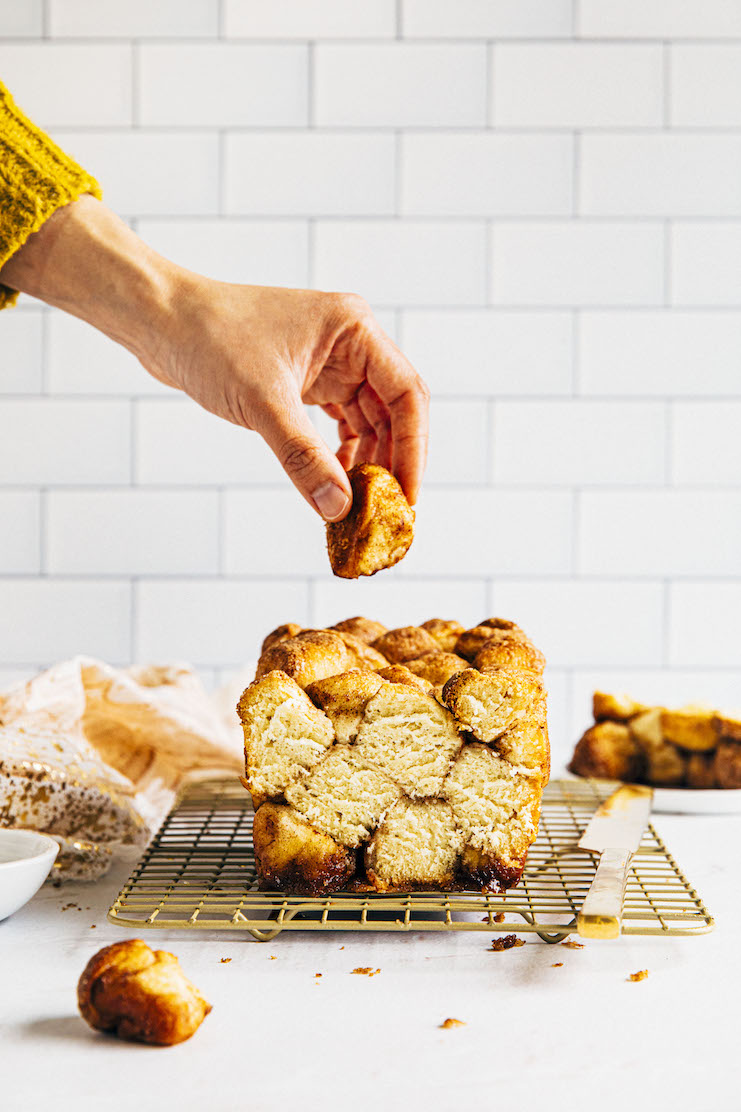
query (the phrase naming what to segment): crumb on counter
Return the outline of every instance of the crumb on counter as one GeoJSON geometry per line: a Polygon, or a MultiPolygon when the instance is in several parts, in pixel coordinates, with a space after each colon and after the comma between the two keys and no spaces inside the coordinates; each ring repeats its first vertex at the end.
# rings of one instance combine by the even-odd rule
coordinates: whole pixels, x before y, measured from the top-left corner
{"type": "Polygon", "coordinates": [[[563,966],[563,962],[555,962],[557,963],[552,963],[552,967],[555,968],[561,967],[563,966]]]}
{"type": "Polygon", "coordinates": [[[525,941],[519,938],[514,934],[507,934],[492,940],[491,946],[487,952],[500,952],[508,949],[525,945],[525,941]]]}
{"type": "Polygon", "coordinates": [[[457,1027],[461,1027],[466,1025],[466,1023],[457,1019],[452,1017],[448,1017],[438,1026],[442,1029],[451,1029],[457,1027]]]}
{"type": "Polygon", "coordinates": [[[221,958],[220,959],[220,963],[227,963],[231,962],[232,958],[230,957],[223,957],[221,958]]]}
{"type": "Polygon", "coordinates": [[[277,960],[277,959],[276,955],[270,955],[269,958],[269,960],[277,960]]]}
{"type": "Polygon", "coordinates": [[[645,969],[630,974],[628,980],[631,982],[637,982],[645,980],[649,976],[649,971],[645,969]]]}
{"type": "Polygon", "coordinates": [[[357,967],[351,970],[351,974],[366,975],[370,977],[374,976],[381,972],[380,968],[375,970],[371,967],[357,967]]]}
{"type": "Polygon", "coordinates": [[[562,946],[572,949],[580,949],[584,948],[584,944],[571,940],[567,940],[561,943],[562,946]]]}

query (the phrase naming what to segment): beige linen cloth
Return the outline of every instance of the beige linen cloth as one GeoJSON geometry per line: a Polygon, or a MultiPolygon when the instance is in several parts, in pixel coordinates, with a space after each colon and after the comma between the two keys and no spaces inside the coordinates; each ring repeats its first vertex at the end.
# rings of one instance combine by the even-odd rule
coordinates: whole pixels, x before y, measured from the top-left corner
{"type": "Polygon", "coordinates": [[[62,845],[55,866],[55,879],[95,879],[108,869],[117,845],[144,845],[173,802],[175,792],[187,774],[209,769],[240,773],[243,763],[233,707],[229,717],[221,716],[196,674],[186,666],[154,666],[117,669],[94,659],[80,657],[57,665],[0,696],[0,827],[24,827],[53,835],[62,845]]]}

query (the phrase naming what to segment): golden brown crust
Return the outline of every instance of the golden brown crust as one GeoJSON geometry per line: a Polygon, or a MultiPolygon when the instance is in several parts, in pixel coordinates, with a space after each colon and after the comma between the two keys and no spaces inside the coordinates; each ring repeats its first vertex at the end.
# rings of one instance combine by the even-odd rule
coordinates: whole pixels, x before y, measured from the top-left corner
{"type": "Polygon", "coordinates": [[[722,741],[718,746],[714,759],[714,772],[718,787],[725,789],[741,789],[741,744],[731,741],[722,741]]]}
{"type": "Polygon", "coordinates": [[[378,571],[395,565],[403,558],[412,543],[414,532],[414,513],[394,476],[384,468],[374,464],[360,463],[347,472],[353,493],[353,504],[348,514],[342,521],[327,523],[327,543],[330,562],[335,576],[353,579],[374,574],[378,571]]]}
{"type": "Polygon", "coordinates": [[[611,694],[595,690],[593,694],[593,714],[595,721],[610,720],[620,722],[625,722],[651,708],[634,700],[626,694],[611,694]]]}
{"type": "Polygon", "coordinates": [[[439,647],[436,641],[427,631],[415,626],[407,626],[390,630],[374,642],[373,647],[382,654],[392,664],[405,663],[409,660],[416,659],[426,653],[439,651],[439,647]]]}
{"type": "Polygon", "coordinates": [[[388,666],[389,660],[365,641],[344,631],[337,631],[337,635],[341,638],[346,648],[351,667],[366,670],[377,670],[388,666]]]}
{"type": "Polygon", "coordinates": [[[464,625],[456,621],[434,618],[422,623],[420,628],[425,630],[437,641],[440,648],[443,652],[453,653],[458,639],[465,631],[464,625]]]}
{"type": "Polygon", "coordinates": [[[626,725],[610,721],[605,721],[596,724],[584,732],[577,744],[568,769],[578,775],[597,778],[633,781],[640,779],[643,768],[643,761],[641,751],[637,742],[626,725]]]}
{"type": "Polygon", "coordinates": [[[439,651],[427,653],[415,659],[406,662],[406,667],[415,674],[422,677],[435,686],[443,685],[454,675],[468,667],[467,662],[462,658],[452,653],[439,651]]]}
{"type": "Polygon", "coordinates": [[[78,983],[78,1007],[83,1018],[94,1029],[112,1033],[121,1038],[166,1046],[177,1044],[191,1037],[211,1009],[195,987],[186,979],[175,956],[165,951],[154,951],[141,940],[133,939],[115,943],[100,950],[90,959],[78,983]]]}
{"type": "Polygon", "coordinates": [[[294,637],[303,630],[303,627],[297,623],[289,622],[278,627],[272,631],[264,638],[261,648],[261,655],[267,651],[272,645],[277,644],[294,637]]]}
{"type": "Polygon", "coordinates": [[[672,710],[661,708],[661,728],[664,739],[686,750],[703,752],[715,749],[718,740],[713,711],[700,708],[683,708],[672,710]]]}
{"type": "Polygon", "coordinates": [[[716,753],[701,753],[695,752],[688,755],[685,778],[687,787],[695,789],[713,789],[718,787],[715,770],[716,753]]]}
{"type": "Polygon", "coordinates": [[[292,678],[303,688],[314,681],[348,670],[352,665],[346,645],[337,632],[324,630],[305,630],[293,637],[275,644],[262,654],[258,662],[256,680],[274,670],[282,671],[292,678]]]}
{"type": "Polygon", "coordinates": [[[487,743],[495,741],[507,731],[526,721],[545,722],[545,693],[541,680],[530,672],[501,670],[483,674],[472,667],[453,676],[445,685],[442,692],[443,700],[461,725],[480,741],[487,743]]]}
{"type": "Polygon", "coordinates": [[[387,631],[387,627],[381,623],[361,616],[357,616],[352,618],[343,620],[330,627],[333,630],[346,633],[358,638],[370,645],[387,631]]]}
{"type": "Polygon", "coordinates": [[[732,741],[741,742],[741,714],[733,715],[726,713],[721,713],[714,716],[714,725],[719,738],[732,741]]]}
{"type": "Polygon", "coordinates": [[[483,672],[493,671],[501,668],[513,670],[529,671],[536,675],[542,675],[546,663],[544,655],[528,640],[520,635],[491,638],[484,644],[474,658],[474,667],[483,672]]]}
{"type": "Polygon", "coordinates": [[[409,668],[402,664],[396,664],[378,671],[377,676],[391,683],[401,684],[413,687],[427,694],[431,694],[434,686],[428,681],[422,677],[415,674],[409,668]]]}
{"type": "Polygon", "coordinates": [[[506,619],[496,618],[490,618],[461,634],[454,648],[455,653],[472,662],[483,647],[491,640],[511,639],[520,637],[526,640],[526,636],[517,624],[506,619]]]}
{"type": "Polygon", "coordinates": [[[253,828],[253,843],[260,887],[303,895],[321,895],[338,890],[346,885],[356,873],[356,858],[354,853],[338,843],[328,835],[316,830],[290,806],[266,802],[256,811],[253,828]]]}

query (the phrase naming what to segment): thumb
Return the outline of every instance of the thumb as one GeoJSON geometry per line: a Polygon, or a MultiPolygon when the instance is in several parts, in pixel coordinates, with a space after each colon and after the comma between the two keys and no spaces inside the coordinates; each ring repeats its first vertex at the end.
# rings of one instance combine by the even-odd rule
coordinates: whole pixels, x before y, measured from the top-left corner
{"type": "Polygon", "coordinates": [[[299,400],[295,399],[286,407],[263,409],[257,430],[263,437],[300,493],[326,521],[338,521],[346,515],[352,503],[352,492],[346,472],[314,427],[299,400]]]}

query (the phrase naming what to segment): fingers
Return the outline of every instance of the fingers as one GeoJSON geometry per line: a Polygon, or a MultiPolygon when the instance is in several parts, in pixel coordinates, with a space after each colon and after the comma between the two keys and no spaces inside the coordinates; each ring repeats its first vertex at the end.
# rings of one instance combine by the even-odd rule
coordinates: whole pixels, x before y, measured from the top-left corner
{"type": "Polygon", "coordinates": [[[373,429],[376,441],[375,451],[371,461],[388,469],[392,468],[393,458],[390,419],[390,415],[388,410],[371,386],[366,383],[358,393],[358,404],[367,422],[373,429]]]}
{"type": "Polygon", "coordinates": [[[356,461],[357,451],[359,443],[359,437],[344,416],[342,407],[332,402],[321,406],[322,410],[329,416],[337,422],[340,445],[335,454],[346,471],[350,470],[356,461]]]}
{"type": "Polygon", "coordinates": [[[269,404],[261,406],[258,430],[273,451],[291,480],[302,495],[327,521],[341,520],[347,513],[352,503],[352,493],[345,469],[319,435],[310,420],[297,393],[287,388],[282,394],[272,395],[269,404]]]}
{"type": "Polygon", "coordinates": [[[394,344],[381,333],[369,335],[370,350],[367,361],[367,381],[378,401],[387,410],[390,421],[390,441],[391,469],[399,481],[410,504],[416,501],[426,461],[428,432],[429,392],[424,382],[394,344]]]}
{"type": "Polygon", "coordinates": [[[355,457],[357,461],[374,462],[377,448],[377,438],[375,430],[366,417],[360,404],[358,394],[348,402],[343,405],[343,417],[358,438],[355,457]]]}

